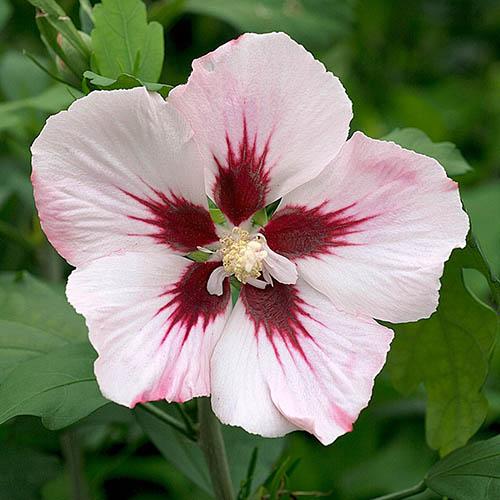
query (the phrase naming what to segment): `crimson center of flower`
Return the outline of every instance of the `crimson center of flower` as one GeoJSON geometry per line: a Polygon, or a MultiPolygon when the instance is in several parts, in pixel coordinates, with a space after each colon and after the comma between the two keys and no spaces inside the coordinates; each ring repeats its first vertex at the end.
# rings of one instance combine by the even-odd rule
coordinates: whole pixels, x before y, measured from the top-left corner
{"type": "Polygon", "coordinates": [[[223,267],[228,274],[233,275],[242,283],[246,283],[249,278],[257,278],[261,275],[263,267],[262,261],[267,257],[268,253],[264,248],[264,241],[261,235],[251,235],[249,232],[238,227],[234,227],[230,234],[220,239],[223,267]]]}

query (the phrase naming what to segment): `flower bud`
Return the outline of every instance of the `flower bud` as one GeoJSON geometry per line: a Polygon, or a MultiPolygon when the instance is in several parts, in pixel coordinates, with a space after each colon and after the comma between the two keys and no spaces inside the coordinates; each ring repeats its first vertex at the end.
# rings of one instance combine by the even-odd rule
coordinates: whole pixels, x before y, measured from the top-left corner
{"type": "MultiPolygon", "coordinates": [[[[80,86],[83,77],[83,73],[90,68],[90,37],[85,33],[74,29],[81,42],[81,46],[88,47],[88,50],[84,54],[80,47],[76,47],[65,38],[62,33],[58,31],[51,22],[48,14],[42,11],[37,11],[36,18],[36,22],[39,29],[42,40],[56,64],[60,76],[69,83],[80,86]]],[[[68,17],[67,22],[71,23],[68,17]]]]}

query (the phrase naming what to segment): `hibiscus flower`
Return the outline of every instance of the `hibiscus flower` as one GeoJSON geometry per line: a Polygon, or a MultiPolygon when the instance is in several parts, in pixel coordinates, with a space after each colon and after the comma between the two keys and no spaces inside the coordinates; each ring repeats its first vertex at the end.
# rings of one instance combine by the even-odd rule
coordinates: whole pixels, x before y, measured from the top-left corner
{"type": "Polygon", "coordinates": [[[101,391],[108,399],[129,407],[151,400],[186,401],[194,397],[211,395],[213,409],[221,421],[266,436],[280,436],[298,428],[311,432],[325,445],[349,430],[370,399],[374,379],[384,364],[393,332],[375,321],[408,322],[428,317],[436,310],[443,265],[454,248],[464,246],[469,221],[461,206],[457,187],[436,160],[404,149],[393,143],[371,139],[357,132],[347,141],[352,106],[339,80],[285,33],[247,34],[194,61],[189,82],[172,90],[167,100],[144,89],[93,92],[49,120],[32,147],[34,192],[42,226],[53,246],[76,269],[70,276],[66,292],[70,303],[86,318],[91,342],[99,355],[94,368],[101,391]],[[279,206],[266,225],[252,223],[255,214],[279,199],[279,206]],[[208,197],[221,209],[227,223],[217,226],[210,217],[208,197]],[[187,258],[200,249],[209,257],[205,263],[187,258]],[[241,290],[234,307],[231,300],[231,280],[241,290]]]}

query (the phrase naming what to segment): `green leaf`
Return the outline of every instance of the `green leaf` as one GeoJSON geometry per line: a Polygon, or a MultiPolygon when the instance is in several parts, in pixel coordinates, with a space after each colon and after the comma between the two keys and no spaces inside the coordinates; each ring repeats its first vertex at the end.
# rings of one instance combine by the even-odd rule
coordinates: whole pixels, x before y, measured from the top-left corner
{"type": "Polygon", "coordinates": [[[236,2],[229,2],[225,0],[186,0],[184,7],[185,11],[216,17],[225,21],[242,31],[256,32],[261,33],[273,31],[284,31],[299,42],[304,44],[311,49],[325,48],[331,46],[333,41],[344,37],[350,30],[354,14],[354,2],[350,0],[339,2],[333,2],[329,0],[306,0],[285,2],[281,0],[240,0],[236,2]]]}
{"type": "Polygon", "coordinates": [[[50,78],[22,53],[11,50],[2,55],[0,62],[0,87],[7,100],[15,100],[28,98],[41,93],[47,88],[50,83],[50,78]]]}
{"type": "Polygon", "coordinates": [[[9,372],[21,363],[33,357],[37,357],[50,351],[67,343],[64,339],[51,333],[25,325],[0,319],[0,383],[9,372]]]}
{"type": "Polygon", "coordinates": [[[80,22],[82,31],[86,33],[90,34],[91,31],[94,25],[94,19],[92,10],[92,6],[89,0],[79,0],[80,7],[79,12],[80,22]]]}
{"type": "Polygon", "coordinates": [[[280,491],[284,489],[290,476],[298,465],[300,458],[293,460],[288,456],[283,458],[266,479],[259,489],[259,498],[266,496],[270,498],[270,500],[278,500],[280,497],[280,491]]]}
{"type": "Polygon", "coordinates": [[[390,325],[396,332],[389,358],[388,368],[395,387],[406,394],[414,391],[420,383],[424,383],[427,393],[426,434],[429,445],[444,455],[461,446],[477,431],[486,416],[487,402],[481,390],[487,376],[489,359],[495,340],[498,324],[497,316],[494,311],[474,298],[464,286],[462,268],[475,268],[484,274],[486,265],[471,241],[465,250],[455,250],[445,268],[438,310],[429,319],[402,325],[390,325]]]}
{"type": "Polygon", "coordinates": [[[148,10],[150,19],[158,22],[165,28],[171,26],[174,22],[182,13],[185,2],[185,0],[165,0],[151,3],[148,10]]]}
{"type": "Polygon", "coordinates": [[[396,129],[382,138],[385,140],[395,142],[403,147],[434,158],[444,167],[448,175],[452,177],[462,175],[472,170],[471,166],[467,162],[453,143],[448,142],[434,143],[430,139],[423,131],[415,128],[405,128],[401,129],[396,129]]]}
{"type": "Polygon", "coordinates": [[[263,227],[267,224],[268,220],[267,211],[265,207],[254,214],[253,219],[253,223],[259,226],[263,227]]]}
{"type": "MultiPolygon", "coordinates": [[[[435,453],[428,448],[423,437],[420,425],[415,425],[410,419],[402,421],[400,426],[396,420],[391,420],[392,425],[385,416],[384,423],[391,429],[390,436],[383,437],[383,445],[375,454],[364,453],[358,463],[353,464],[340,475],[340,482],[343,491],[349,494],[349,498],[368,498],[404,488],[408,485],[420,480],[435,461],[435,453]]],[[[373,433],[374,416],[370,416],[371,432],[373,433]]]]}
{"type": "MultiPolygon", "coordinates": [[[[139,407],[135,411],[138,422],[154,444],[166,459],[170,462],[187,477],[206,492],[211,493],[212,489],[209,474],[201,451],[197,444],[185,438],[177,432],[155,417],[139,407]]],[[[168,407],[164,404],[162,409],[166,410],[168,407]]]]}
{"type": "Polygon", "coordinates": [[[216,207],[214,208],[210,207],[209,210],[210,215],[214,223],[217,224],[221,225],[226,223],[226,219],[223,213],[220,209],[216,207]]]}
{"type": "Polygon", "coordinates": [[[7,0],[0,0],[0,31],[2,30],[11,15],[12,9],[10,2],[7,0]]]}
{"type": "Polygon", "coordinates": [[[41,487],[57,475],[61,469],[58,459],[54,456],[30,449],[14,447],[2,444],[0,456],[0,498],[7,500],[39,500],[41,487]]]}
{"type": "Polygon", "coordinates": [[[481,247],[493,271],[497,276],[500,275],[500,253],[498,250],[500,247],[500,217],[496,216],[492,216],[492,214],[500,214],[500,181],[496,181],[469,188],[461,189],[461,194],[464,205],[470,217],[473,230],[481,244],[481,247]]]}
{"type": "Polygon", "coordinates": [[[42,417],[42,423],[53,430],[72,424],[108,402],[100,394],[93,372],[93,365],[96,355],[86,339],[87,335],[83,318],[76,313],[67,302],[62,290],[58,291],[26,274],[16,275],[9,274],[0,276],[0,402],[0,424],[17,415],[33,415],[42,417]]]}
{"type": "Polygon", "coordinates": [[[23,117],[23,113],[30,110],[39,111],[46,113],[56,113],[68,107],[75,99],[81,95],[74,91],[72,95],[67,86],[60,84],[56,84],[36,96],[0,104],[0,131],[10,129],[14,127],[22,126],[24,122],[23,117]]]}
{"type": "Polygon", "coordinates": [[[495,500],[500,498],[500,435],[488,440],[477,442],[455,451],[440,461],[431,468],[425,478],[425,482],[428,487],[442,496],[456,500],[495,500]]]}
{"type": "MultiPolygon", "coordinates": [[[[135,412],[138,422],[164,457],[168,460],[193,482],[208,493],[212,493],[210,478],[201,450],[197,444],[187,439],[139,407],[135,412]]],[[[225,442],[234,486],[236,491],[247,475],[247,469],[255,447],[259,447],[259,455],[261,459],[256,463],[253,475],[254,485],[263,481],[272,465],[282,452],[284,440],[280,439],[267,439],[248,434],[240,428],[223,426],[223,434],[225,442]]],[[[162,409],[169,411],[169,406],[165,404],[162,409]]]]}
{"type": "Polygon", "coordinates": [[[87,330],[82,316],[78,315],[68,303],[62,290],[58,291],[48,285],[26,273],[20,274],[8,274],[0,275],[0,319],[46,332],[48,334],[72,342],[81,342],[87,339],[87,330]]]}
{"type": "Polygon", "coordinates": [[[167,97],[168,93],[172,88],[172,86],[166,84],[158,83],[144,82],[129,74],[121,74],[115,79],[102,76],[90,71],[86,71],[83,75],[86,80],[89,87],[105,90],[120,89],[128,89],[143,86],[149,90],[160,93],[163,97],[167,97]]]}
{"type": "Polygon", "coordinates": [[[30,210],[34,208],[33,195],[33,189],[25,170],[20,162],[13,157],[7,156],[0,158],[0,177],[2,180],[0,187],[0,208],[12,195],[17,196],[24,206],[30,210]]]}
{"type": "Polygon", "coordinates": [[[48,74],[35,64],[28,56],[16,51],[7,51],[0,59],[0,90],[9,102],[0,103],[0,129],[11,127],[10,123],[20,123],[26,115],[26,110],[31,109],[51,112],[58,111],[69,103],[71,96],[63,85],[59,85],[48,88],[52,81],[48,74]],[[5,124],[3,118],[7,119],[5,124]]]}
{"type": "Polygon", "coordinates": [[[7,375],[0,385],[0,399],[2,403],[0,411],[0,424],[18,415],[33,415],[41,417],[44,425],[50,429],[59,429],[67,426],[85,417],[108,402],[100,393],[93,372],[93,363],[96,356],[91,346],[87,343],[79,343],[66,345],[50,352],[30,359],[20,364],[7,375]]]}
{"type": "Polygon", "coordinates": [[[102,4],[97,4],[93,10],[95,24],[91,34],[94,59],[93,69],[98,73],[106,77],[115,79],[124,73],[133,75],[142,81],[155,82],[159,79],[163,64],[164,51],[163,28],[159,23],[154,22],[148,23],[145,4],[139,0],[103,0],[102,4]]]}
{"type": "Polygon", "coordinates": [[[253,478],[258,457],[258,448],[256,447],[253,451],[250,459],[245,479],[241,481],[240,489],[237,496],[237,500],[247,500],[250,496],[252,492],[252,488],[253,478]]]}

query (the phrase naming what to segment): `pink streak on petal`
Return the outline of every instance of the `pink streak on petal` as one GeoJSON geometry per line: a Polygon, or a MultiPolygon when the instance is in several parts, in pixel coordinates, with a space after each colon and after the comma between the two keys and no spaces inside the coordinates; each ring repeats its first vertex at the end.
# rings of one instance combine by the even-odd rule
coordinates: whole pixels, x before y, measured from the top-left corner
{"type": "Polygon", "coordinates": [[[332,409],[332,416],[337,425],[341,428],[346,432],[351,432],[353,428],[353,423],[356,419],[357,416],[352,416],[350,415],[338,405],[332,404],[331,411],[332,409]]]}
{"type": "Polygon", "coordinates": [[[255,335],[257,335],[260,329],[264,330],[267,338],[271,343],[277,358],[280,358],[276,343],[277,339],[283,341],[290,352],[295,351],[307,362],[307,356],[302,347],[301,338],[311,338],[303,323],[303,318],[314,320],[304,308],[305,303],[299,296],[296,287],[275,282],[273,286],[269,286],[264,289],[259,289],[252,286],[243,286],[240,296],[247,312],[254,325],[255,335]]]}
{"type": "Polygon", "coordinates": [[[142,198],[132,193],[122,190],[122,192],[149,210],[151,216],[147,217],[129,216],[130,219],[141,221],[156,228],[155,233],[135,234],[133,236],[147,236],[153,238],[158,244],[165,244],[175,250],[182,252],[188,252],[196,250],[198,246],[205,246],[218,240],[214,224],[208,211],[203,206],[195,204],[173,193],[167,195],[150,187],[154,195],[152,197],[142,198]]]}
{"type": "Polygon", "coordinates": [[[325,202],[313,208],[297,205],[290,205],[281,210],[269,221],[264,230],[264,234],[270,247],[275,251],[290,259],[331,253],[335,247],[356,245],[348,240],[349,235],[363,231],[363,224],[378,216],[376,215],[358,217],[351,213],[355,208],[356,203],[334,211],[327,211],[325,202]]]}
{"type": "Polygon", "coordinates": [[[269,191],[269,169],[266,164],[271,136],[268,137],[261,152],[257,152],[257,134],[250,138],[248,132],[246,119],[243,115],[243,135],[237,147],[231,143],[230,132],[226,132],[226,142],[227,150],[225,163],[213,155],[214,160],[217,166],[217,173],[214,186],[214,201],[231,222],[236,226],[249,218],[257,211],[266,205],[266,197],[269,191]]]}
{"type": "Polygon", "coordinates": [[[203,332],[219,316],[224,314],[230,297],[229,288],[229,280],[225,280],[223,294],[219,296],[209,294],[207,290],[207,284],[209,276],[216,268],[220,266],[220,262],[212,262],[200,263],[193,262],[187,268],[177,283],[172,286],[160,296],[171,299],[157,311],[157,315],[172,307],[173,309],[167,321],[165,333],[161,345],[175,326],[179,326],[185,329],[181,349],[194,327],[201,322],[203,332]]]}

